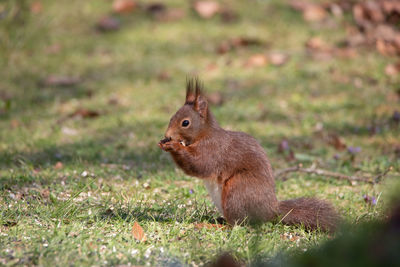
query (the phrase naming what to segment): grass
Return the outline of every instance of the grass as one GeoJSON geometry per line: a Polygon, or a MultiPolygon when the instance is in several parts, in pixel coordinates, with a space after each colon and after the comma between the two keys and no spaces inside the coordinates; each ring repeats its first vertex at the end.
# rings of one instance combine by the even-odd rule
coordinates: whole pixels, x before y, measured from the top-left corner
{"type": "Polygon", "coordinates": [[[227,128],[247,132],[256,137],[268,153],[273,167],[279,169],[301,162],[306,166],[316,162],[325,169],[351,174],[361,171],[376,175],[393,165],[393,170],[381,184],[373,185],[360,183],[351,185],[347,182],[311,175],[294,173],[285,181],[277,181],[276,189],[279,200],[302,196],[314,196],[326,199],[335,205],[347,223],[354,224],[379,218],[389,198],[389,192],[400,171],[400,162],[393,149],[399,142],[399,126],[391,124],[381,127],[376,134],[370,135],[368,130],[372,123],[385,121],[400,107],[396,92],[399,79],[384,76],[384,66],[393,61],[367,49],[358,49],[356,58],[333,58],[329,60],[316,60],[306,53],[304,45],[309,38],[317,35],[333,45],[346,37],[344,24],[352,22],[350,18],[333,18],[333,27],[309,25],[282,0],[255,1],[250,4],[238,1],[231,3],[231,7],[239,13],[241,19],[238,23],[224,24],[217,18],[202,20],[192,13],[186,1],[166,1],[167,6],[183,7],[188,12],[181,21],[164,23],[153,20],[139,11],[120,17],[122,24],[120,31],[102,34],[95,31],[94,26],[98,19],[110,12],[110,1],[43,0],[41,13],[29,14],[29,1],[0,3],[1,10],[25,9],[17,19],[5,16],[0,20],[2,37],[0,62],[0,265],[39,265],[44,266],[145,264],[163,266],[198,266],[208,263],[222,251],[231,251],[235,257],[250,265],[258,257],[270,259],[278,253],[305,250],[319,245],[332,237],[322,232],[306,232],[303,228],[267,223],[259,227],[237,226],[231,229],[208,229],[195,227],[200,223],[215,223],[220,215],[212,204],[200,180],[184,175],[156,145],[163,135],[170,117],[183,102],[185,77],[196,74],[204,81],[208,92],[221,92],[226,102],[212,109],[221,125],[227,128]],[[258,68],[244,68],[243,63],[253,54],[280,50],[290,56],[290,61],[279,68],[269,65],[258,68]],[[220,42],[239,36],[258,38],[268,43],[268,47],[247,47],[221,55],[214,51],[220,42]],[[340,136],[348,146],[361,147],[361,151],[351,160],[348,151],[337,151],[315,132],[322,126],[322,135],[334,132],[340,136]],[[45,86],[42,81],[49,75],[80,76],[81,82],[69,87],[45,86]],[[277,152],[278,145],[286,138],[297,157],[296,162],[287,162],[284,155],[277,152]],[[136,221],[142,226],[147,236],[147,242],[137,242],[130,231],[136,221]],[[78,118],[68,116],[79,108],[94,110],[101,114],[95,118],[78,118]],[[378,204],[372,207],[362,199],[365,194],[378,198],[378,204]],[[161,73],[168,73],[169,79],[159,79],[161,73]]]}

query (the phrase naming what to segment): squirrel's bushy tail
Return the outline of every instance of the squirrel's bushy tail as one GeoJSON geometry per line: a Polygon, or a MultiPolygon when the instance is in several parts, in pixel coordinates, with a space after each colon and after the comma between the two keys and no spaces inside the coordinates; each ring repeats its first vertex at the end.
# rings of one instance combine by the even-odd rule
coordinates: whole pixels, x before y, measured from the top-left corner
{"type": "Polygon", "coordinates": [[[298,198],[296,199],[292,199],[279,202],[279,215],[281,216],[281,220],[284,224],[293,225],[304,225],[305,228],[313,230],[318,228],[325,231],[333,232],[336,228],[337,224],[339,220],[339,216],[331,204],[325,201],[313,198],[298,198]]]}

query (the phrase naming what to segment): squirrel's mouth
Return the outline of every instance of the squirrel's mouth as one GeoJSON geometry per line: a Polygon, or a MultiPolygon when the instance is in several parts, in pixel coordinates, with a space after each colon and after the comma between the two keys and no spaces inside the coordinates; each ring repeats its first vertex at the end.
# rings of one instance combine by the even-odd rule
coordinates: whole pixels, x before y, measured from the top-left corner
{"type": "Polygon", "coordinates": [[[191,145],[191,142],[186,140],[179,140],[179,143],[184,146],[188,146],[191,145]]]}
{"type": "Polygon", "coordinates": [[[159,142],[163,144],[164,144],[171,141],[172,140],[169,136],[169,138],[166,137],[159,142]]]}

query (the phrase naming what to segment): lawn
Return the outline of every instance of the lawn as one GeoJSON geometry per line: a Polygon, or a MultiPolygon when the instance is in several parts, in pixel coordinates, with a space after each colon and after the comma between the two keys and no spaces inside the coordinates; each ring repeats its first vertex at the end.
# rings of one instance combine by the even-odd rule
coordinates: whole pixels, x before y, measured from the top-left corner
{"type": "Polygon", "coordinates": [[[112,12],[112,1],[104,0],[44,0],[40,1],[19,1],[0,2],[0,109],[0,265],[79,266],[134,265],[179,266],[201,266],[208,263],[221,253],[227,251],[247,265],[260,258],[267,260],[282,252],[291,253],[320,245],[335,236],[321,232],[307,232],[302,227],[286,226],[279,223],[267,223],[258,227],[240,226],[219,228],[208,227],[221,217],[209,198],[201,180],[187,176],[175,166],[169,155],[158,148],[157,143],[163,136],[171,116],[184,103],[186,77],[197,76],[204,82],[207,93],[220,99],[211,108],[222,127],[252,134],[262,144],[275,170],[303,164],[345,174],[372,177],[384,172],[392,165],[392,170],[377,184],[345,181],[318,175],[294,172],[276,181],[276,192],[280,200],[303,196],[314,196],[328,200],[337,208],[346,224],[356,225],[382,216],[400,172],[400,127],[393,114],[400,111],[399,76],[386,76],[384,69],[387,64],[395,62],[395,58],[382,56],[372,48],[356,47],[354,56],[315,55],[305,45],[312,37],[334,46],[349,36],[345,28],[353,22],[350,14],[330,18],[328,23],[308,23],[284,1],[226,1],[239,18],[232,22],[217,17],[202,19],[191,10],[189,1],[162,1],[166,6],[184,11],[183,18],[162,20],[147,14],[142,6],[127,14],[115,14],[120,30],[103,32],[96,29],[98,21],[112,12]],[[228,51],[219,51],[221,44],[235,38],[254,41],[254,45],[239,45],[228,51]],[[279,66],[267,62],[262,55],[271,53],[288,56],[287,61],[279,66]],[[135,240],[137,223],[147,236],[140,241],[135,240]]]}

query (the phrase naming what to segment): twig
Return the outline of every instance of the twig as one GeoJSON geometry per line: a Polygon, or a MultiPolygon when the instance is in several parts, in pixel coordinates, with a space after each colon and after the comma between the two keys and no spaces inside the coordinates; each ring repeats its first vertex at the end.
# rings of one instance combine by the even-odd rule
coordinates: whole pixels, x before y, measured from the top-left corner
{"type": "Polygon", "coordinates": [[[346,180],[350,182],[358,181],[363,182],[374,184],[378,183],[378,182],[392,170],[392,167],[390,167],[382,173],[378,175],[374,178],[368,177],[360,177],[351,175],[347,175],[340,173],[325,170],[316,168],[312,166],[313,167],[307,168],[302,168],[302,164],[297,165],[297,166],[284,169],[275,171],[275,175],[276,179],[278,179],[288,173],[293,172],[301,172],[314,174],[331,177],[341,180],[346,180]]]}
{"type": "Polygon", "coordinates": [[[389,172],[393,170],[393,168],[391,165],[389,168],[384,171],[384,172],[379,174],[373,179],[374,183],[379,183],[383,177],[387,175],[389,172]]]}

